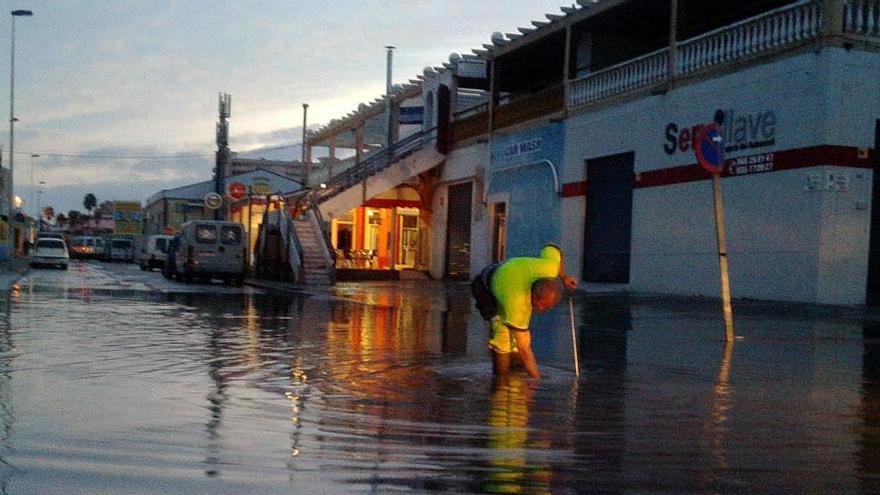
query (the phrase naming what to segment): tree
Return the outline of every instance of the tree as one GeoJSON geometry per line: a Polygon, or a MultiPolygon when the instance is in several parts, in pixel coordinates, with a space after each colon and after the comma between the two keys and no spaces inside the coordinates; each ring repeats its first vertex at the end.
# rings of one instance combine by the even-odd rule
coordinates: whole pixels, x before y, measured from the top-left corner
{"type": "Polygon", "coordinates": [[[91,214],[91,211],[96,207],[97,203],[97,199],[93,193],[89,193],[85,195],[83,203],[84,208],[91,214]]]}
{"type": "Polygon", "coordinates": [[[70,223],[71,227],[75,227],[81,220],[82,215],[79,211],[75,210],[70,210],[67,215],[68,222],[70,223]]]}

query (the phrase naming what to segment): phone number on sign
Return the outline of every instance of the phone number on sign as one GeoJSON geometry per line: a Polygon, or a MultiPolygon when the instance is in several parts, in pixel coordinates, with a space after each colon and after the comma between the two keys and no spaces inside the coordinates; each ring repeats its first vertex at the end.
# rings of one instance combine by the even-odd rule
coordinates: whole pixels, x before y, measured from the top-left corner
{"type": "Polygon", "coordinates": [[[732,160],[729,164],[730,175],[743,175],[757,173],[768,172],[773,170],[774,162],[774,153],[762,154],[739,158],[732,160]]]}

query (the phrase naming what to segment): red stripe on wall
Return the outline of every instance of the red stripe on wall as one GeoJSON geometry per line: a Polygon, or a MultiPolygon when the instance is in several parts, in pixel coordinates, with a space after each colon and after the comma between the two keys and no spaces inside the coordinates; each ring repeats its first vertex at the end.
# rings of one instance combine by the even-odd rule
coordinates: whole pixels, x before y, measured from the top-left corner
{"type": "MultiPolygon", "coordinates": [[[[728,160],[722,177],[736,177],[819,166],[833,166],[863,168],[874,168],[874,150],[843,146],[821,145],[804,148],[755,154],[728,160]]],[[[663,186],[711,179],[711,175],[697,163],[688,165],[648,171],[635,174],[633,188],[645,188],[663,186]]],[[[586,180],[564,184],[562,190],[563,197],[585,196],[587,188],[586,180]]]]}
{"type": "Polygon", "coordinates": [[[578,182],[563,184],[562,189],[562,196],[567,197],[586,196],[586,181],[582,181],[578,182]]]}

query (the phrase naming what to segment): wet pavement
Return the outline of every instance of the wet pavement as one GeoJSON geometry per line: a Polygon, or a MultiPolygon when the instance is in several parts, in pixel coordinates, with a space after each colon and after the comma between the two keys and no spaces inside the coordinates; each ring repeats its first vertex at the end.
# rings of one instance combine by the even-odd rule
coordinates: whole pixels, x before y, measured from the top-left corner
{"type": "Polygon", "coordinates": [[[449,491],[464,493],[772,493],[789,492],[878,493],[880,475],[880,315],[864,309],[740,302],[734,304],[737,342],[725,346],[723,320],[716,300],[578,293],[574,301],[581,371],[579,380],[573,374],[568,304],[563,304],[534,323],[533,342],[545,378],[537,384],[518,372],[503,383],[492,382],[484,326],[470,303],[467,284],[419,281],[338,284],[334,288],[285,291],[172,282],[134,265],[74,263],[69,270],[31,270],[0,302],[0,493],[365,493],[449,491]]]}

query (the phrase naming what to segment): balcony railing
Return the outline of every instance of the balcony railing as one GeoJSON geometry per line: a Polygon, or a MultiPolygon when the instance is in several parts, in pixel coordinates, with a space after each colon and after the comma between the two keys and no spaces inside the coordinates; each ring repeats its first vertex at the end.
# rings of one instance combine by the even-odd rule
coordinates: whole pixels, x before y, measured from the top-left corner
{"type": "Polygon", "coordinates": [[[821,5],[817,2],[807,2],[780,8],[752,18],[727,26],[680,43],[678,47],[677,72],[682,75],[693,73],[708,67],[735,61],[741,61],[783,47],[787,47],[818,36],[821,30],[821,5]]]}
{"type": "Polygon", "coordinates": [[[297,192],[287,198],[300,205],[319,204],[335,196],[407,157],[436,142],[437,128],[432,128],[409,136],[395,143],[391,147],[378,150],[366,156],[363,160],[331,177],[317,188],[313,188],[303,193],[297,192]]]}
{"type": "Polygon", "coordinates": [[[844,31],[857,34],[874,35],[880,34],[880,1],[876,0],[847,0],[844,4],[844,31]]]}
{"type": "Polygon", "coordinates": [[[668,65],[668,49],[663,49],[611,67],[606,68],[572,82],[569,88],[569,106],[575,107],[603,99],[621,93],[662,82],[667,79],[668,65]]]}
{"type": "MultiPolygon", "coordinates": [[[[761,15],[718,29],[679,43],[677,47],[676,69],[677,75],[690,75],[709,68],[733,62],[741,62],[777,50],[791,47],[818,37],[822,28],[822,12],[821,1],[809,0],[773,10],[761,15]]],[[[570,109],[631,91],[652,86],[668,79],[668,49],[663,49],[571,81],[569,88],[568,103],[570,109]]],[[[847,3],[844,28],[849,31],[879,29],[877,8],[880,0],[864,1],[853,0],[847,3]]]]}

